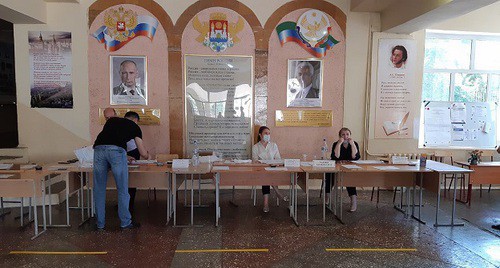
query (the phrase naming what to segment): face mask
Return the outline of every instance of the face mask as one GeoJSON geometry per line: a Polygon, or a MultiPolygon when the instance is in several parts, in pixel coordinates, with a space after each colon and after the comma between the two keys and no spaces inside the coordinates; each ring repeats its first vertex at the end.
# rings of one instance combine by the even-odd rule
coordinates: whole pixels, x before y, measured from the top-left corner
{"type": "Polygon", "coordinates": [[[263,139],[265,142],[269,142],[271,138],[270,139],[270,135],[265,135],[264,134],[263,139]]]}

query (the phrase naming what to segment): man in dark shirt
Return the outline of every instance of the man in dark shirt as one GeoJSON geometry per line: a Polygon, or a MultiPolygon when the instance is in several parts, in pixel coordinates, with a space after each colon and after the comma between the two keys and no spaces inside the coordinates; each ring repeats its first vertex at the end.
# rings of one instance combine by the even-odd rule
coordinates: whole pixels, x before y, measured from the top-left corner
{"type": "MultiPolygon", "coordinates": [[[[141,156],[134,139],[132,139],[127,142],[127,155],[129,156],[129,160],[139,160],[141,156]]],[[[128,192],[130,196],[129,209],[131,214],[133,214],[134,208],[134,204],[137,188],[132,188],[128,187],[128,192]]],[[[132,121],[137,124],[138,124],[140,118],[138,113],[131,111],[130,111],[125,114],[124,118],[128,119],[132,121]]],[[[142,157],[149,159],[149,154],[147,157],[142,157]]]]}
{"type": "Polygon", "coordinates": [[[130,139],[134,139],[139,150],[144,155],[149,155],[142,145],[142,132],[138,125],[128,119],[116,117],[115,111],[111,107],[104,110],[104,115],[107,120],[102,130],[99,134],[94,144],[94,161],[93,168],[94,198],[98,230],[103,230],[105,226],[105,212],[106,190],[108,169],[111,168],[114,176],[118,194],[118,213],[121,223],[121,228],[127,229],[139,226],[132,222],[131,215],[129,211],[129,201],[130,197],[128,193],[128,169],[126,149],[126,144],[130,139]]]}

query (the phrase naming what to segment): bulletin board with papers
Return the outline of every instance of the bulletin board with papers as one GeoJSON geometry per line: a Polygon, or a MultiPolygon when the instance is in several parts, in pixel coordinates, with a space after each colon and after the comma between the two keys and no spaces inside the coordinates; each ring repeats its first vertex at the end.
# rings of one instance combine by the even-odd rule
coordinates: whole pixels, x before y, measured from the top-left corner
{"type": "Polygon", "coordinates": [[[423,101],[423,142],[422,147],[432,147],[447,148],[451,147],[464,148],[491,149],[496,147],[496,138],[497,126],[496,122],[497,114],[497,104],[485,102],[465,102],[423,101]]]}

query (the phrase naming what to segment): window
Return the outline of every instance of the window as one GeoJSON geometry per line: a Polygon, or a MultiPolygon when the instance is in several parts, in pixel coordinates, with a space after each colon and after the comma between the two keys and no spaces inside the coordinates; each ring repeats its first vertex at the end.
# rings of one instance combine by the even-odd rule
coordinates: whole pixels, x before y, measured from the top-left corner
{"type": "Polygon", "coordinates": [[[424,68],[423,87],[423,92],[422,96],[423,100],[469,102],[499,102],[500,77],[500,35],[465,34],[451,33],[447,33],[435,31],[428,31],[426,36],[424,68]]]}
{"type": "MultiPolygon", "coordinates": [[[[473,33],[434,31],[426,31],[424,69],[422,95],[422,100],[439,101],[468,102],[500,102],[500,35],[473,33]]],[[[497,120],[500,120],[500,118],[497,113],[497,120]]],[[[500,133],[499,128],[496,133],[500,133]]]]}

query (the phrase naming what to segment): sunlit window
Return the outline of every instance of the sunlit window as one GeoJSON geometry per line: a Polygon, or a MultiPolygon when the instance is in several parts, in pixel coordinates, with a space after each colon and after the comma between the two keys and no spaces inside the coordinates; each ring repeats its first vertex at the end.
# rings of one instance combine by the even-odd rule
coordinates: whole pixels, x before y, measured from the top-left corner
{"type": "MultiPolygon", "coordinates": [[[[477,102],[500,102],[500,35],[493,35],[478,33],[450,32],[435,31],[426,31],[424,69],[422,91],[422,100],[427,101],[477,102]]],[[[497,111],[497,120],[500,118],[497,111]]],[[[498,129],[500,124],[496,124],[498,129]]],[[[499,128],[496,133],[500,133],[499,128]]]]}

